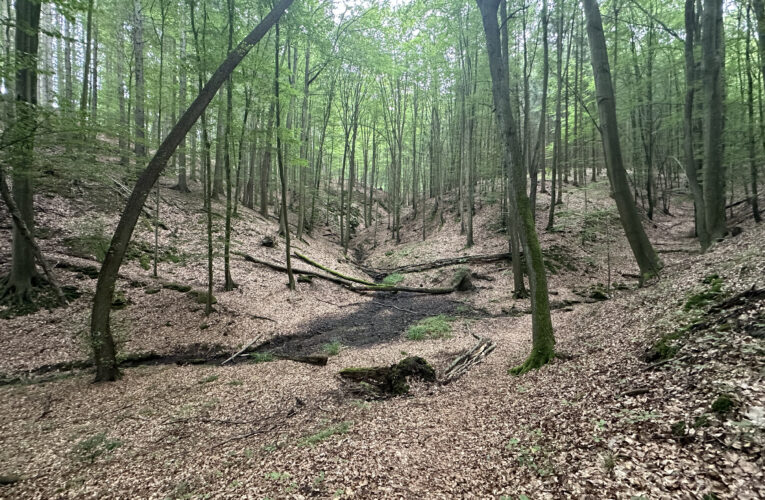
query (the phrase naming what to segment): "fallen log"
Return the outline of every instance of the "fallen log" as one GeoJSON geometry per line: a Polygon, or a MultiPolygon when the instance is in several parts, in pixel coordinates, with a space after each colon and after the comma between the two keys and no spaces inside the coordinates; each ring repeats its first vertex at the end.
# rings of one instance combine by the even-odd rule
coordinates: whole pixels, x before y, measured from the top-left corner
{"type": "Polygon", "coordinates": [[[298,258],[315,267],[330,274],[345,280],[369,286],[379,286],[375,283],[353,277],[342,274],[323,265],[317,262],[298,252],[294,252],[293,255],[298,258]]]}
{"type": "MultiPolygon", "coordinates": [[[[335,276],[323,274],[312,271],[292,268],[294,274],[311,276],[329,281],[340,285],[354,292],[362,293],[367,292],[405,292],[429,294],[445,294],[452,293],[456,290],[454,287],[442,288],[428,288],[397,286],[379,285],[375,284],[371,285],[362,285],[358,286],[349,281],[335,276]]],[[[237,255],[249,262],[262,265],[281,272],[286,272],[287,268],[282,265],[262,260],[241,252],[233,252],[237,255]]]]}
{"type": "Polygon", "coordinates": [[[273,358],[284,360],[308,364],[319,366],[326,366],[328,361],[328,355],[319,355],[297,356],[276,354],[272,354],[273,358]]]}
{"type": "Polygon", "coordinates": [[[393,268],[382,268],[378,269],[369,267],[359,266],[369,275],[376,279],[381,279],[390,274],[415,273],[459,264],[478,263],[488,263],[512,259],[510,253],[497,253],[495,254],[487,254],[457,257],[439,259],[428,263],[414,264],[393,268]]]}
{"type": "Polygon", "coordinates": [[[490,339],[473,335],[479,341],[471,349],[457,357],[449,366],[445,371],[442,377],[442,383],[447,384],[459,378],[474,366],[478,364],[496,348],[496,344],[490,339]]]}
{"type": "Polygon", "coordinates": [[[256,342],[262,337],[262,334],[255,338],[246,345],[241,349],[231,356],[222,362],[221,365],[224,365],[244,353],[256,342]]]}

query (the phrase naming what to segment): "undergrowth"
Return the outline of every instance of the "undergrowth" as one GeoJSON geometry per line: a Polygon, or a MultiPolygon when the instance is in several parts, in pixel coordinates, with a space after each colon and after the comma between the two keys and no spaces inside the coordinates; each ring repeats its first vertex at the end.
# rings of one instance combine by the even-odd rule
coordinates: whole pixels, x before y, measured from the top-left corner
{"type": "Polygon", "coordinates": [[[416,341],[428,339],[440,339],[451,338],[452,326],[451,324],[456,318],[444,315],[435,316],[424,318],[408,328],[406,335],[407,339],[416,341]]]}

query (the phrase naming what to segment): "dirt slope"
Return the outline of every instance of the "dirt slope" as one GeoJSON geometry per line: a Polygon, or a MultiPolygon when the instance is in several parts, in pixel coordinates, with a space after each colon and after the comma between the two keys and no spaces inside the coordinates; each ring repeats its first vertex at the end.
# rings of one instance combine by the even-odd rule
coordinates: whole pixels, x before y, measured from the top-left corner
{"type": "MultiPolygon", "coordinates": [[[[115,323],[125,328],[124,350],[170,352],[198,343],[229,350],[258,335],[292,349],[297,341],[309,352],[337,338],[343,345],[324,368],[282,361],[224,367],[159,365],[126,369],[122,381],[94,386],[87,372],[41,384],[0,386],[0,475],[17,474],[24,480],[0,488],[0,496],[11,498],[302,498],[309,497],[410,498],[500,497],[697,498],[713,493],[720,498],[755,498],[765,496],[762,449],[762,364],[765,303],[754,300],[730,322],[714,323],[668,343],[677,350],[673,359],[652,367],[641,358],[660,336],[701,320],[711,305],[751,288],[765,288],[765,231],[745,225],[743,234],[722,243],[703,256],[695,255],[687,217],[665,218],[649,229],[658,246],[683,250],[663,253],[667,268],[659,281],[639,290],[632,289],[633,265],[611,217],[606,196],[596,203],[605,220],[585,218],[581,197],[567,200],[560,232],[542,236],[548,252],[557,245],[566,258],[554,258],[551,285],[560,301],[596,282],[621,281],[628,289],[613,292],[613,299],[554,311],[558,350],[568,357],[520,378],[507,376],[507,368],[522,361],[530,347],[530,316],[510,314],[528,306],[512,299],[507,264],[476,266],[474,271],[492,277],[475,291],[448,297],[360,296],[321,281],[300,285],[298,293],[287,293],[284,275],[234,259],[235,292],[217,293],[219,313],[207,319],[191,297],[169,290],[146,294],[153,280],[135,261],[125,267],[125,276],[148,285],[132,288],[120,281],[132,305],[114,313],[115,323]],[[498,344],[495,352],[463,378],[448,386],[413,384],[412,396],[380,401],[359,401],[335,375],[344,367],[392,364],[408,354],[426,357],[440,373],[454,356],[475,342],[472,334],[489,337],[498,344]],[[423,341],[406,340],[405,326],[432,311],[454,316],[452,338],[423,341]],[[701,282],[714,273],[721,279],[721,292],[697,309],[685,311],[687,299],[710,288],[701,282]],[[722,395],[733,404],[727,412],[711,410],[722,395]],[[247,316],[270,316],[275,322],[247,316]]],[[[68,273],[61,276],[85,292],[71,308],[2,321],[2,371],[13,376],[43,364],[79,359],[86,353],[76,335],[85,325],[91,280],[68,273]]],[[[183,214],[192,210],[187,199],[169,192],[168,230],[162,242],[187,255],[186,264],[161,263],[161,276],[203,287],[204,265],[199,244],[202,226],[183,214]]],[[[371,251],[369,262],[379,265],[392,257],[423,261],[460,252],[459,227],[451,221],[424,244],[414,241],[422,226],[408,224],[401,247],[386,242],[371,251]]],[[[274,232],[275,222],[255,219],[245,210],[237,221],[236,247],[265,259],[282,260],[282,249],[260,248],[260,236],[274,232]]],[[[342,271],[364,277],[341,256],[341,250],[323,236],[298,245],[311,256],[342,271]]],[[[497,207],[487,207],[476,215],[478,246],[469,252],[484,253],[505,247],[502,235],[487,229],[497,207]]],[[[451,269],[404,277],[411,286],[449,280],[451,269]]],[[[44,250],[53,255],[66,235],[61,217],[45,221],[62,233],[42,243],[44,250]]],[[[67,208],[71,222],[86,216],[56,198],[39,202],[67,208]]]]}

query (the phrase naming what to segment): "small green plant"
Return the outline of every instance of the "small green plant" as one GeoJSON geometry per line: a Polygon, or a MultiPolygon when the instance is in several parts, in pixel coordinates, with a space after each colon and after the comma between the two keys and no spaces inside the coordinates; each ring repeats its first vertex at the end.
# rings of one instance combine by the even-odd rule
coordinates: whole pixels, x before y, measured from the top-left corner
{"type": "Polygon", "coordinates": [[[120,440],[108,438],[106,434],[102,432],[80,441],[73,447],[72,452],[75,459],[86,462],[93,463],[99,456],[112,451],[118,448],[123,444],[120,440]]]}
{"type": "Polygon", "coordinates": [[[726,414],[734,408],[735,404],[735,400],[731,396],[726,394],[722,394],[712,403],[711,408],[714,412],[720,415],[726,414]]]}
{"type": "Polygon", "coordinates": [[[329,356],[333,356],[338,355],[343,345],[338,341],[333,341],[329,343],[325,343],[322,347],[322,351],[329,356]]]}
{"type": "Polygon", "coordinates": [[[381,283],[385,286],[396,286],[404,280],[404,275],[398,273],[394,273],[386,276],[381,283]]]}
{"type": "Polygon", "coordinates": [[[702,281],[703,284],[707,285],[707,288],[697,293],[690,296],[687,300],[684,306],[684,311],[690,311],[696,309],[701,309],[713,302],[719,299],[722,295],[722,288],[724,281],[717,274],[713,274],[705,277],[702,281]]]}
{"type": "Polygon", "coordinates": [[[283,472],[273,471],[266,474],[266,479],[279,482],[285,481],[285,482],[289,480],[291,476],[288,472],[283,472]]]}
{"type": "Polygon", "coordinates": [[[352,422],[343,422],[338,424],[332,425],[314,434],[301,438],[298,444],[302,446],[311,446],[321,442],[335,435],[341,435],[348,432],[353,424],[352,422]]]}
{"type": "Polygon", "coordinates": [[[608,452],[603,455],[602,460],[602,465],[603,469],[607,474],[611,474],[615,468],[616,462],[613,453],[608,452]]]}
{"type": "Polygon", "coordinates": [[[253,363],[260,363],[271,362],[275,359],[272,353],[267,352],[259,353],[261,352],[251,353],[250,358],[253,363]]]}
{"type": "Polygon", "coordinates": [[[454,320],[453,317],[442,315],[424,318],[408,328],[406,338],[410,340],[440,339],[451,338],[452,327],[451,324],[454,320]]]}
{"type": "Polygon", "coordinates": [[[217,380],[218,380],[219,376],[217,375],[210,375],[198,381],[199,384],[205,384],[213,382],[217,380]]]}

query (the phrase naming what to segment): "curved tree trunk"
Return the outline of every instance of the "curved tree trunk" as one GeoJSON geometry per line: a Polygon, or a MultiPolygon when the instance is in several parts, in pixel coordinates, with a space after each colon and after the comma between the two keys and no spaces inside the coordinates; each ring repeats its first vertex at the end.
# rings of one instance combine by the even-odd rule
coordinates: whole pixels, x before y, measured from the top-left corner
{"type": "Polygon", "coordinates": [[[168,160],[195,122],[207,107],[217,91],[250,50],[265,34],[294,0],[282,0],[238,46],[235,50],[231,52],[215,72],[199,94],[162,143],[144,171],[140,175],[119,221],[99,274],[92,311],[90,332],[96,370],[96,381],[113,381],[120,375],[117,368],[114,341],[109,329],[109,314],[116,278],[137,221],[150,190],[167,164],[168,160]]]}

